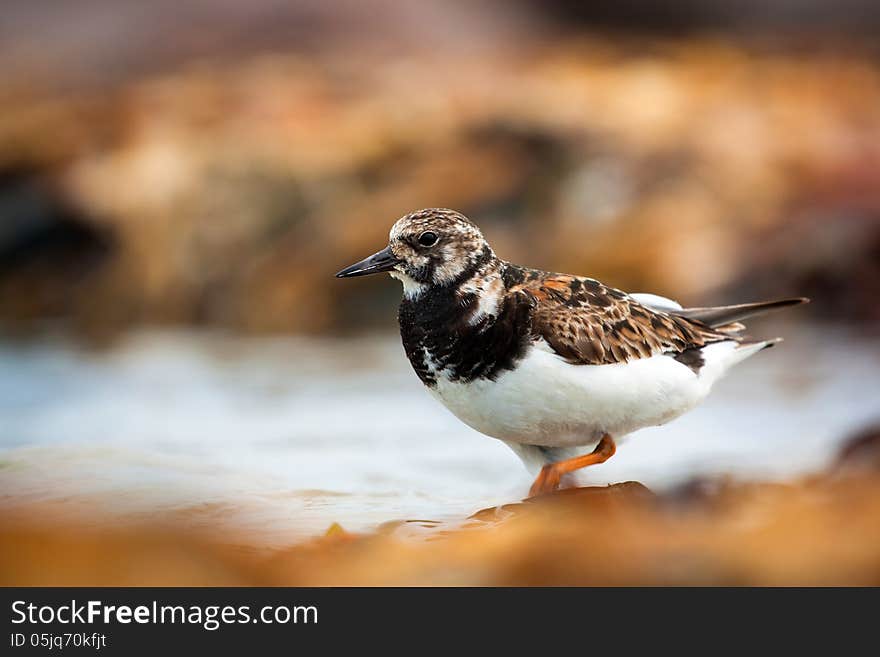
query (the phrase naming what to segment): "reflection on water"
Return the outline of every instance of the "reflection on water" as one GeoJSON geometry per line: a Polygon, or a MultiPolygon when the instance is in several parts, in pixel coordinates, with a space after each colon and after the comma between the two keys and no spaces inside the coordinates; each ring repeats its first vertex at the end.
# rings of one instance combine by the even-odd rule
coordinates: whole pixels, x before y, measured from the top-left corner
{"type": "MultiPolygon", "coordinates": [[[[395,336],[351,340],[249,339],[194,333],[141,333],[109,352],[92,353],[60,341],[0,344],[0,497],[7,508],[28,501],[48,501],[69,512],[112,511],[118,520],[177,514],[203,526],[231,520],[251,531],[256,540],[270,544],[325,530],[334,521],[353,531],[401,518],[460,518],[480,508],[518,499],[527,492],[530,478],[508,448],[465,427],[427,395],[409,369],[395,336]]],[[[695,475],[730,473],[743,477],[782,477],[822,467],[848,432],[878,417],[876,399],[880,384],[880,355],[874,345],[841,333],[788,325],[779,332],[789,337],[784,344],[745,363],[719,385],[702,408],[666,426],[640,432],[625,442],[614,459],[588,473],[593,484],[634,479],[654,488],[672,485],[695,475]]]]}

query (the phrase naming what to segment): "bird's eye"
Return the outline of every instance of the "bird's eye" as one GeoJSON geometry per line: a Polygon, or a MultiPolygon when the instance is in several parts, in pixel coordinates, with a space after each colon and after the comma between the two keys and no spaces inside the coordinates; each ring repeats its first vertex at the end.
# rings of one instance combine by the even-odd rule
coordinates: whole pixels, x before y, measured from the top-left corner
{"type": "Polygon", "coordinates": [[[430,231],[426,231],[419,235],[417,242],[424,247],[430,247],[435,245],[438,241],[438,237],[436,233],[430,231]]]}

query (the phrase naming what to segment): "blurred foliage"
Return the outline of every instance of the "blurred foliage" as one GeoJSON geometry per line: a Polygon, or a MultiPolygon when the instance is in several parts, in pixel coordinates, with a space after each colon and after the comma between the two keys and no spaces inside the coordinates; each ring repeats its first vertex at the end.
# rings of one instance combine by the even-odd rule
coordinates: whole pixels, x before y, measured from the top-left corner
{"type": "Polygon", "coordinates": [[[414,208],[438,206],[458,208],[479,223],[501,256],[538,267],[597,276],[618,287],[669,294],[688,304],[793,294],[817,297],[813,313],[876,323],[880,313],[880,67],[870,55],[827,50],[788,52],[699,37],[626,39],[562,37],[521,44],[516,50],[398,54],[369,51],[356,58],[296,54],[252,55],[231,63],[195,63],[97,88],[58,90],[18,82],[0,91],[0,320],[27,329],[48,318],[63,318],[88,335],[107,335],[140,323],[176,323],[220,326],[248,332],[352,330],[392,326],[397,284],[386,280],[336,281],[334,271],[384,246],[391,222],[414,208]]]}

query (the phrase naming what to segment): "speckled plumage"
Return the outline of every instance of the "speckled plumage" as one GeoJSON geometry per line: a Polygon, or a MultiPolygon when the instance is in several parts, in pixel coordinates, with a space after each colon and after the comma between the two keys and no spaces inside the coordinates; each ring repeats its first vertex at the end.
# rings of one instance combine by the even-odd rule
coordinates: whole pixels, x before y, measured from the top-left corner
{"type": "Polygon", "coordinates": [[[619,437],[643,427],[663,423],[691,409],[707,394],[713,383],[733,365],[777,341],[744,339],[742,318],[805,301],[798,299],[726,307],[685,309],[670,300],[652,295],[625,293],[590,278],[530,269],[499,259],[474,223],[451,209],[425,209],[400,218],[391,229],[388,248],[338,274],[345,277],[385,270],[404,284],[404,295],[398,315],[404,349],[418,377],[443,404],[469,426],[509,444],[526,462],[553,463],[569,448],[599,444],[605,459],[614,453],[610,436],[619,437]]]}
{"type": "Polygon", "coordinates": [[[676,355],[711,343],[730,339],[734,334],[715,330],[701,322],[648,308],[630,296],[590,278],[551,273],[508,266],[509,294],[526,294],[533,302],[534,310],[531,317],[531,334],[544,338],[559,355],[574,363],[593,365],[620,363],[661,354],[676,355]]]}

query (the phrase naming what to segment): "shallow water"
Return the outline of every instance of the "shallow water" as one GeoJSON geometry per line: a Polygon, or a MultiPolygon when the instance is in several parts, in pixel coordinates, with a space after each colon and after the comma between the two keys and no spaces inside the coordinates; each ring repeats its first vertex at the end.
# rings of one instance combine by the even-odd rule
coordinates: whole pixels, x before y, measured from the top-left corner
{"type": "MultiPolygon", "coordinates": [[[[0,344],[0,504],[8,508],[35,501],[46,502],[95,522],[139,520],[177,515],[200,527],[230,522],[248,531],[254,541],[271,546],[323,531],[334,521],[354,531],[402,518],[457,519],[481,508],[521,498],[531,480],[514,455],[502,444],[466,428],[429,396],[409,369],[395,335],[346,340],[254,339],[203,333],[136,333],[111,351],[92,352],[61,340],[0,344]]],[[[843,331],[788,326],[778,329],[788,340],[738,367],[699,409],[670,424],[633,434],[609,463],[590,469],[593,484],[635,479],[655,489],[671,486],[695,476],[725,474],[750,478],[782,478],[823,468],[848,433],[880,418],[880,349],[843,331]]]]}

